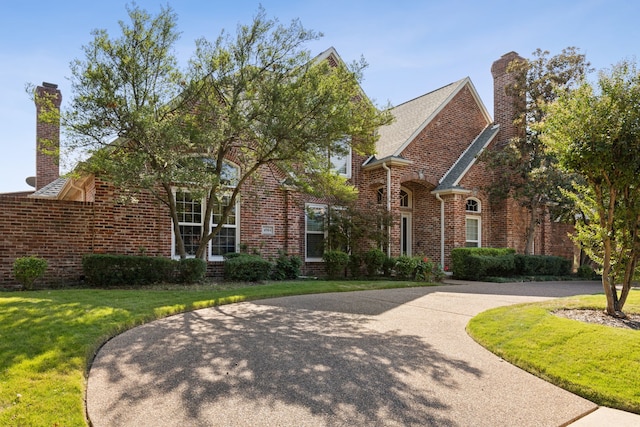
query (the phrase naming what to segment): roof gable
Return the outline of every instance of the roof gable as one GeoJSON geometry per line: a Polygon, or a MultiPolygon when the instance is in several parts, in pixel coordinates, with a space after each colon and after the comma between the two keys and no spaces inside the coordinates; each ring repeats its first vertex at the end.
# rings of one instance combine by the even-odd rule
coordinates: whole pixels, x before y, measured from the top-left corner
{"type": "Polygon", "coordinates": [[[392,156],[398,156],[413,140],[449,103],[465,86],[469,88],[488,125],[492,120],[470,79],[467,77],[458,81],[394,107],[391,111],[395,119],[390,125],[384,126],[379,129],[380,137],[376,145],[376,157],[380,159],[392,156]]]}
{"type": "Polygon", "coordinates": [[[460,156],[452,166],[439,181],[439,186],[433,191],[438,192],[459,188],[459,184],[463,177],[476,161],[479,156],[491,142],[497,134],[499,130],[499,125],[490,125],[485,128],[460,156]]]}

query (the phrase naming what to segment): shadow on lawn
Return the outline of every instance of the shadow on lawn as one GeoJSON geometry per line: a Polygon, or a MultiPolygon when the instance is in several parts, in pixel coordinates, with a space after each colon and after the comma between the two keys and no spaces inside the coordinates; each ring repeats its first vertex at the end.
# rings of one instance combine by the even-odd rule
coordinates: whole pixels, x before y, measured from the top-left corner
{"type": "Polygon", "coordinates": [[[88,386],[88,414],[94,425],[166,425],[169,418],[172,425],[302,425],[454,425],[447,415],[448,404],[430,392],[429,381],[454,389],[464,387],[453,379],[452,371],[463,371],[472,377],[481,377],[481,372],[466,363],[436,351],[418,337],[391,332],[380,333],[368,328],[371,317],[345,312],[314,311],[306,308],[271,305],[266,301],[261,304],[223,306],[189,313],[149,324],[128,332],[107,343],[94,362],[88,386]]]}

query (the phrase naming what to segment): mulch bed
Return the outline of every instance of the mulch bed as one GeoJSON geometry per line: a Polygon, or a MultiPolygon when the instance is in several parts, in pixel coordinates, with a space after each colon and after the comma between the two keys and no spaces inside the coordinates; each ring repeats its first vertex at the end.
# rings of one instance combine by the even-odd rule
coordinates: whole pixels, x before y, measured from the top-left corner
{"type": "Polygon", "coordinates": [[[640,314],[626,314],[628,318],[622,319],[613,317],[600,310],[589,310],[585,309],[581,310],[573,309],[563,309],[554,312],[555,315],[561,317],[584,322],[598,324],[612,327],[627,328],[627,329],[640,330],[640,314]]]}

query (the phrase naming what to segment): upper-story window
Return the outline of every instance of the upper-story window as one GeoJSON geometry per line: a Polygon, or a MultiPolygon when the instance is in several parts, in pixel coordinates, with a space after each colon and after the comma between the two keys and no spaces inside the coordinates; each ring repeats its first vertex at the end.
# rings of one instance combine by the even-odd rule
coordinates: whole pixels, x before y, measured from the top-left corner
{"type": "Polygon", "coordinates": [[[348,137],[345,138],[335,143],[335,149],[330,154],[330,165],[331,169],[348,178],[351,178],[351,168],[352,158],[351,139],[348,137]]]}

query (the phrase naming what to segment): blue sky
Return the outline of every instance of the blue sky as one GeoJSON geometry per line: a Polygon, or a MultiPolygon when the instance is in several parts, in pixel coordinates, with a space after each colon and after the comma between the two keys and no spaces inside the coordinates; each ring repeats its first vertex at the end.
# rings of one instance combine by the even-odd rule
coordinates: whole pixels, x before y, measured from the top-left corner
{"type": "MultiPolygon", "coordinates": [[[[537,47],[555,54],[569,46],[577,46],[597,70],[607,68],[623,59],[636,59],[640,50],[640,3],[633,0],[541,0],[536,2],[516,0],[425,0],[419,1],[337,0],[263,1],[177,0],[170,1],[138,0],[137,4],[153,14],[168,3],[178,15],[178,26],[182,36],[177,47],[178,54],[185,60],[192,54],[195,40],[202,36],[214,41],[222,29],[233,32],[238,23],[249,23],[261,2],[269,16],[286,23],[298,17],[304,26],[323,33],[325,37],[307,47],[316,55],[333,45],[346,63],[364,57],[369,64],[362,87],[378,105],[399,104],[467,76],[471,78],[489,112],[493,114],[491,63],[505,53],[513,50],[528,58],[537,47]]],[[[81,47],[92,41],[91,30],[105,27],[113,36],[118,35],[118,20],[128,20],[125,8],[127,1],[101,0],[90,1],[82,0],[41,1],[23,0],[3,3],[0,7],[0,80],[3,87],[0,107],[0,192],[29,190],[24,178],[35,174],[35,107],[25,91],[25,83],[39,84],[44,81],[57,83],[63,93],[63,110],[72,96],[68,82],[70,61],[82,57],[81,47]]],[[[63,172],[73,165],[63,163],[63,172]]]]}

